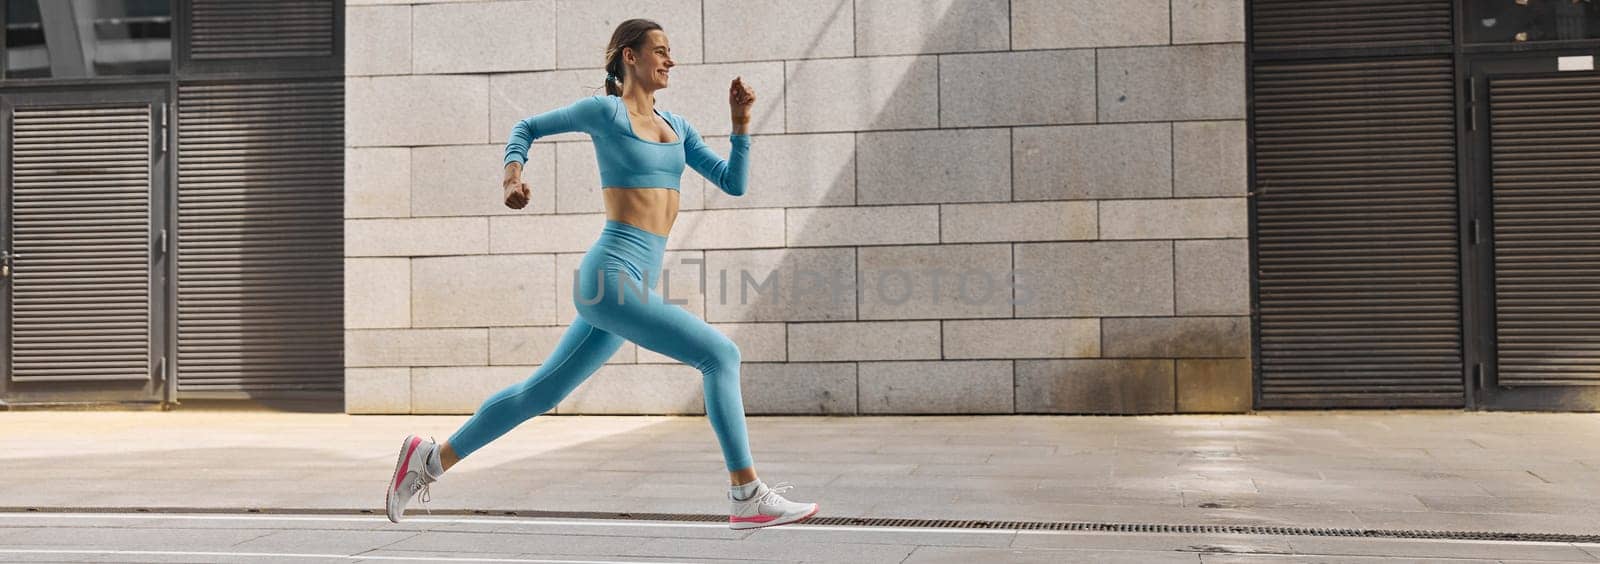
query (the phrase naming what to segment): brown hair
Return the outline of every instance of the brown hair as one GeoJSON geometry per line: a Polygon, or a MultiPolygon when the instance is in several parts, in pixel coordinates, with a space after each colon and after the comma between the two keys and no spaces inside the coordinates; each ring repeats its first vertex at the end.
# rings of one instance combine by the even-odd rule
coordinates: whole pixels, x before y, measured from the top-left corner
{"type": "Polygon", "coordinates": [[[607,95],[620,96],[622,92],[622,81],[624,77],[624,65],[622,54],[624,48],[640,49],[650,31],[663,29],[658,23],[647,19],[629,19],[619,24],[612,35],[605,54],[606,61],[605,68],[608,74],[605,85],[607,95]]]}

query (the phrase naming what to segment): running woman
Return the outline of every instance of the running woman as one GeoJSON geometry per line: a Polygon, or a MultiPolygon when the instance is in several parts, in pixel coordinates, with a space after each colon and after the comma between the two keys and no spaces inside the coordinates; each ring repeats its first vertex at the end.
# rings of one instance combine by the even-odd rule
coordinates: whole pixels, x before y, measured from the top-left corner
{"type": "Polygon", "coordinates": [[[683,117],[655,108],[655,91],[668,87],[673,61],[667,36],[657,22],[633,18],[618,25],[606,50],[606,95],[583,98],[568,106],[524,119],[513,127],[504,153],[504,203],[517,210],[529,203],[531,188],[520,178],[531,142],[551,134],[587,132],[595,146],[608,221],[581,263],[573,293],[578,315],[548,359],[526,380],[494,394],[443,444],[411,435],[404,439],[386,497],[388,519],[397,523],[413,495],[423,492],[453,465],[530,418],[549,411],[608,360],[626,340],[692,366],[703,373],[705,411],[718,440],[730,478],[730,528],[749,529],[799,522],[816,514],[818,504],[790,502],[781,495],[789,486],[770,487],[758,478],[748,444],[739,380],[740,351],[728,337],[682,308],[666,302],[653,288],[659,277],[668,234],[679,209],[679,183],[686,164],[726,193],[737,197],[745,192],[751,142],[748,132],[755,90],[736,77],[729,86],[732,154],[724,161],[683,117]]]}

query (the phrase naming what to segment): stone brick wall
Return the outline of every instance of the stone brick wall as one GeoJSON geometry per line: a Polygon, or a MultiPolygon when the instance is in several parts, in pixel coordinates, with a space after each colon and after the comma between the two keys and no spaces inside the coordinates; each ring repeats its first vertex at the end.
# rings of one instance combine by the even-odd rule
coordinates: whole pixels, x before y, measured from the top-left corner
{"type": "MultiPolygon", "coordinates": [[[[529,376],[573,319],[572,272],[605,221],[592,145],[579,134],[550,137],[534,145],[525,176],[535,190],[529,208],[511,211],[499,203],[501,148],[515,121],[601,91],[603,47],[616,23],[631,16],[657,19],[668,31],[678,66],[658,104],[690,119],[720,153],[728,151],[727,82],[737,74],[758,89],[750,193],[730,198],[688,171],[667,258],[670,294],[740,344],[747,412],[754,414],[1019,413],[1156,413],[1248,410],[1251,396],[1243,0],[542,0],[424,2],[349,0],[347,5],[346,398],[351,413],[470,413],[490,392],[529,376]],[[901,281],[904,301],[880,299],[891,270],[1018,273],[1016,300],[961,300],[956,286],[919,275],[901,281]],[[833,300],[738,300],[738,273],[789,281],[820,272],[851,290],[833,300]]],[[[560,413],[703,413],[698,372],[630,344],[556,410],[560,413]]]]}

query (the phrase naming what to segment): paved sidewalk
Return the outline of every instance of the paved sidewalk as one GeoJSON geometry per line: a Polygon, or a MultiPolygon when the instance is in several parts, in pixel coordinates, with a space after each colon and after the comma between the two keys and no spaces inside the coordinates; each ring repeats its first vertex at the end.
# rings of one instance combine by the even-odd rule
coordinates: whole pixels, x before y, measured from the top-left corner
{"type": "MultiPolygon", "coordinates": [[[[795,499],[821,502],[823,516],[1411,529],[1600,535],[1600,415],[1440,412],[1277,412],[1232,416],[1079,417],[1075,416],[751,418],[750,431],[759,472],[768,482],[793,481],[795,499]]],[[[380,496],[402,435],[409,431],[445,438],[464,417],[174,411],[170,412],[0,412],[1,508],[201,508],[382,509],[380,496]]],[[[713,435],[703,417],[538,417],[462,463],[432,488],[433,509],[652,512],[715,514],[725,512],[725,476],[713,435]]]]}

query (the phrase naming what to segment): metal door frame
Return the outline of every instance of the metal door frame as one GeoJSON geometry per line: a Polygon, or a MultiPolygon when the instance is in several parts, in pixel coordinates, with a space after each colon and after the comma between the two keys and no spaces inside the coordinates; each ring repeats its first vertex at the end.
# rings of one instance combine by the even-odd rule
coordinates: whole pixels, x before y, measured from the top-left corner
{"type": "Polygon", "coordinates": [[[176,197],[171,183],[175,140],[170,133],[172,120],[170,82],[91,87],[84,85],[43,86],[0,90],[0,147],[6,148],[0,158],[0,232],[5,250],[11,250],[13,178],[13,111],[19,107],[47,107],[68,108],[125,106],[132,102],[150,104],[150,137],[153,141],[150,159],[150,231],[151,251],[149,311],[151,378],[138,386],[99,382],[86,388],[70,385],[11,382],[12,283],[7,278],[0,286],[0,343],[6,354],[0,356],[0,406],[42,403],[168,403],[172,397],[175,381],[170,360],[170,349],[174,346],[172,317],[175,313],[171,283],[174,278],[171,233],[172,203],[176,197]],[[159,248],[164,238],[167,247],[159,248]]]}
{"type": "Polygon", "coordinates": [[[1492,179],[1492,165],[1488,111],[1488,80],[1490,76],[1557,74],[1557,57],[1588,54],[1600,60],[1600,47],[1569,45],[1509,52],[1502,50],[1463,54],[1458,57],[1457,68],[1462,81],[1458,125],[1458,185],[1460,194],[1463,334],[1469,410],[1600,411],[1600,396],[1580,397],[1571,387],[1539,386],[1504,388],[1498,387],[1494,257],[1492,179]]]}

